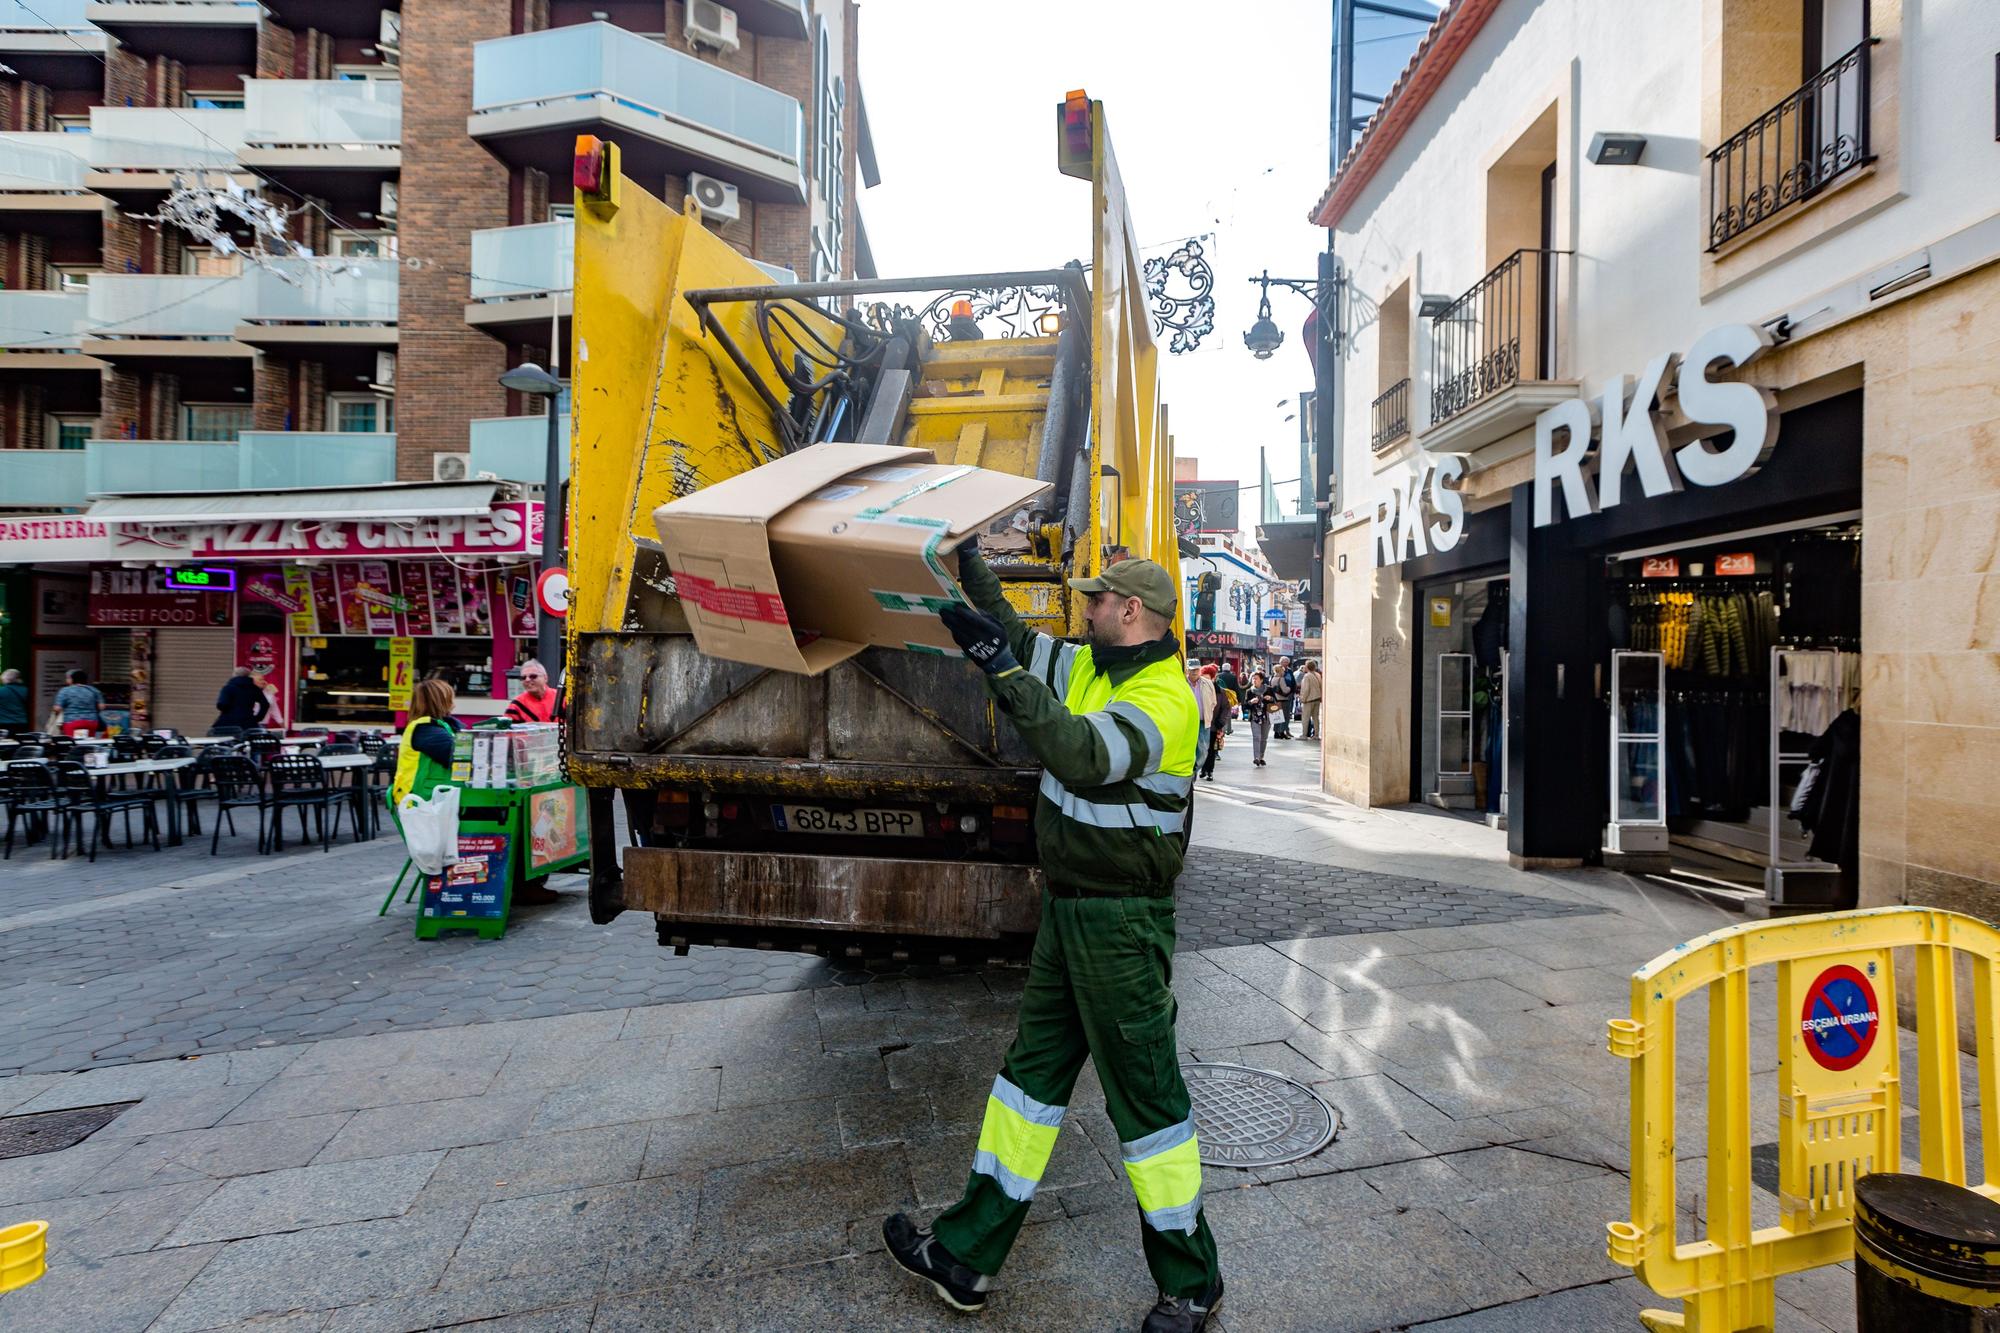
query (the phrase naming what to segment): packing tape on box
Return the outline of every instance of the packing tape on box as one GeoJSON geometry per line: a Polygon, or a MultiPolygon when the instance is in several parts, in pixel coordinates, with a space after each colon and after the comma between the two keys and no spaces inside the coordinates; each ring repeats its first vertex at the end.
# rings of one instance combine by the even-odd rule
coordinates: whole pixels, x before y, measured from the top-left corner
{"type": "Polygon", "coordinates": [[[779,594],[725,586],[704,578],[685,573],[675,576],[681,598],[692,602],[704,611],[722,617],[776,624],[789,624],[789,618],[779,594]]]}
{"type": "MultiPolygon", "coordinates": [[[[937,552],[950,532],[947,520],[893,514],[889,511],[912,499],[979,470],[971,465],[965,465],[913,487],[881,505],[862,510],[857,516],[857,521],[891,523],[933,529],[922,550],[922,556],[948,603],[956,604],[964,601],[957,583],[943,568],[937,552]]],[[[890,606],[884,601],[885,610],[934,610],[939,608],[890,606]]],[[[886,595],[876,591],[878,602],[886,595]]],[[[905,598],[908,594],[886,594],[905,598]]]]}

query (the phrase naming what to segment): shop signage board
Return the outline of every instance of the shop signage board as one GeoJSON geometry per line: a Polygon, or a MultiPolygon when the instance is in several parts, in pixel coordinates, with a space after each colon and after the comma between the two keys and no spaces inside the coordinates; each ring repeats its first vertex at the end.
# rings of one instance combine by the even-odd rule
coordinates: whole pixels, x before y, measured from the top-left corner
{"type": "Polygon", "coordinates": [[[229,629],[234,625],[234,599],[228,591],[175,590],[165,585],[164,571],[149,569],[98,568],[90,571],[87,615],[89,626],[101,628],[164,627],[229,629]]]}
{"type": "Polygon", "coordinates": [[[267,631],[239,631],[237,643],[237,664],[249,668],[266,698],[267,710],[263,723],[266,727],[281,728],[289,725],[288,701],[292,694],[293,659],[281,634],[267,631]]]}
{"type": "Polygon", "coordinates": [[[39,564],[146,559],[175,563],[212,559],[303,558],[396,559],[427,556],[533,555],[540,547],[541,503],[510,500],[494,504],[487,513],[410,519],[299,519],[171,525],[114,524],[84,518],[0,519],[0,564],[39,564]]]}
{"type": "Polygon", "coordinates": [[[1376,567],[1385,567],[1435,551],[1442,552],[1456,548],[1464,534],[1466,521],[1462,495],[1456,487],[1466,474],[1466,461],[1460,456],[1419,454],[1412,470],[1399,475],[1384,476],[1387,492],[1377,500],[1371,520],[1371,535],[1376,567]],[[1429,512],[1438,516],[1432,522],[1426,514],[1426,499],[1429,512]]]}
{"type": "MultiPolygon", "coordinates": [[[[305,567],[287,566],[280,606],[296,601],[301,609],[291,615],[292,634],[302,637],[337,634],[379,637],[491,637],[496,608],[502,613],[501,625],[517,637],[533,637],[535,629],[531,564],[462,566],[448,561],[403,560],[363,562],[337,561],[305,567]]],[[[265,583],[254,595],[267,598],[265,583]]]]}
{"type": "Polygon", "coordinates": [[[526,814],[529,836],[528,875],[536,876],[586,860],[589,852],[588,824],[579,815],[578,804],[579,788],[568,784],[530,792],[526,814]]]}
{"type": "Polygon", "coordinates": [[[496,938],[503,935],[511,899],[510,875],[513,835],[506,833],[460,833],[457,858],[445,866],[444,873],[426,878],[415,929],[417,939],[434,938],[445,930],[471,929],[483,938],[496,938]]]}
{"type": "Polygon", "coordinates": [[[1537,527],[1600,513],[1625,501],[1626,473],[1635,470],[1643,497],[1651,498],[1678,492],[1687,484],[1709,487],[1725,485],[1751,473],[1778,439],[1779,421],[1774,393],[1755,385],[1709,378],[1715,370],[1746,368],[1775,343],[1770,334],[1757,326],[1736,323],[1715,328],[1693,341],[1684,359],[1667,352],[1648,362],[1629,391],[1626,376],[1614,376],[1601,396],[1601,427],[1594,428],[1590,404],[1581,398],[1561,403],[1538,416],[1534,430],[1533,522],[1537,527]],[[1718,449],[1702,438],[1671,449],[1657,403],[1669,383],[1677,384],[1679,410],[1690,422],[1731,432],[1729,443],[1718,449]],[[1594,476],[1584,469],[1595,456],[1594,476]],[[1559,493],[1564,513],[1556,512],[1559,493]]]}
{"type": "Polygon", "coordinates": [[[173,567],[165,571],[166,586],[172,590],[221,592],[232,591],[237,588],[236,570],[228,566],[173,567]]]}
{"type": "Polygon", "coordinates": [[[1644,558],[1641,568],[1641,577],[1649,579],[1660,578],[1670,579],[1680,577],[1681,571],[1680,562],[1677,557],[1665,556],[1656,556],[1644,558]]]}
{"type": "Polygon", "coordinates": [[[1189,648],[1217,650],[1255,651],[1259,649],[1262,641],[1258,636],[1226,631],[1188,631],[1186,638],[1189,648]]]}
{"type": "Polygon", "coordinates": [[[414,639],[406,635],[389,639],[389,690],[388,705],[391,711],[401,712],[409,709],[414,681],[414,639]]]}
{"type": "Polygon", "coordinates": [[[1754,576],[1756,572],[1756,558],[1754,553],[1731,553],[1717,555],[1715,563],[1715,571],[1718,576],[1754,576]]]}

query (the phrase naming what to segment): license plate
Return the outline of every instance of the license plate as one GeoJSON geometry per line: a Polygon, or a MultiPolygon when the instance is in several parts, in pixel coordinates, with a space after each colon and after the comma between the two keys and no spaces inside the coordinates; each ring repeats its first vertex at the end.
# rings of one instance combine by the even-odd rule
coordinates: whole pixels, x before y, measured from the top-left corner
{"type": "Polygon", "coordinates": [[[774,825],[781,832],[816,834],[842,834],[909,837],[922,837],[923,829],[921,816],[914,811],[886,809],[831,810],[818,806],[776,805],[771,808],[774,825]]]}

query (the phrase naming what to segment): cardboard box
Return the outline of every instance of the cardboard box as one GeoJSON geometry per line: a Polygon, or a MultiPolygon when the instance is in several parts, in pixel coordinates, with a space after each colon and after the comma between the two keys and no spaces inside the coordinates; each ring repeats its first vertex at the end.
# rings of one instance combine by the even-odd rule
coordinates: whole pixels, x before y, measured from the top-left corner
{"type": "Polygon", "coordinates": [[[815,676],[869,646],[957,652],[936,613],[944,603],[964,600],[956,582],[956,544],[1012,516],[1046,487],[1034,479],[974,467],[936,464],[928,450],[888,445],[821,444],[795,452],[660,507],[653,517],[697,646],[712,656],[815,676]]]}

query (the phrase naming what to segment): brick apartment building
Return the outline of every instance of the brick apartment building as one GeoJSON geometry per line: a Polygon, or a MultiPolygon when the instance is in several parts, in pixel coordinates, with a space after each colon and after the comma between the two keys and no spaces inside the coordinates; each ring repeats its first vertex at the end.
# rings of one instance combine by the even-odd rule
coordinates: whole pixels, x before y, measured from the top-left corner
{"type": "Polygon", "coordinates": [[[115,696],[129,683],[134,724],[201,727],[231,662],[254,666],[292,722],[387,724],[399,710],[386,686],[407,667],[454,666],[482,705],[506,697],[506,671],[530,649],[545,428],[540,402],[500,388],[498,376],[524,361],[568,371],[573,141],[581,133],[617,141],[627,175],[675,205],[692,193],[719,234],[781,281],[873,274],[855,195],[876,173],[857,76],[857,6],[845,0],[0,0],[0,408],[0,664],[29,671],[40,706],[70,667],[93,670],[115,696]],[[289,238],[313,256],[250,264],[229,251],[253,233],[233,222],[222,245],[157,216],[178,183],[196,179],[283,210],[289,238]],[[228,593],[187,593],[169,566],[227,564],[228,593]]]}

